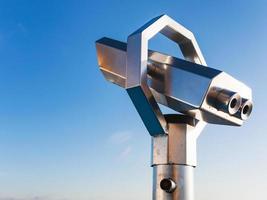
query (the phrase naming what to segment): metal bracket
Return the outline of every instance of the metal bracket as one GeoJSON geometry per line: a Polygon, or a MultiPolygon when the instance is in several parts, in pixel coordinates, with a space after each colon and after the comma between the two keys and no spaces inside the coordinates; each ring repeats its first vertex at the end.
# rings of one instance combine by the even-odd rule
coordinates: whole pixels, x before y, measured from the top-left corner
{"type": "MultiPolygon", "coordinates": [[[[178,44],[186,60],[206,66],[206,62],[194,37],[193,33],[166,15],[162,15],[153,19],[129,36],[127,42],[127,66],[126,85],[127,91],[138,112],[151,136],[166,134],[168,131],[166,121],[147,83],[148,41],[158,33],[161,33],[168,38],[178,44]]],[[[205,123],[204,121],[199,123],[205,123]]]]}

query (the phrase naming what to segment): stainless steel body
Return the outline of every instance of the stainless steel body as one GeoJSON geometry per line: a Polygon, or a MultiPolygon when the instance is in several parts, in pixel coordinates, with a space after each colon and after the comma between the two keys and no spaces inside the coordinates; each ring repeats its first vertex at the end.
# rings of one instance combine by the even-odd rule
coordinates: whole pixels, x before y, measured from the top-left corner
{"type": "MultiPolygon", "coordinates": [[[[243,117],[243,114],[235,115],[243,104],[241,99],[247,99],[250,103],[249,109],[251,110],[252,106],[252,94],[251,89],[241,82],[224,72],[219,70],[194,63],[161,53],[156,51],[148,50],[147,74],[146,83],[157,103],[164,105],[178,112],[180,112],[202,121],[209,123],[216,124],[240,126],[247,117],[243,117]],[[234,100],[237,103],[233,106],[234,100]]],[[[126,70],[127,63],[126,60],[127,44],[122,42],[107,38],[102,38],[96,42],[98,57],[98,61],[100,68],[106,79],[128,90],[126,84],[127,75],[126,70]]],[[[137,89],[133,87],[131,90],[137,89]]]]}
{"type": "Polygon", "coordinates": [[[98,62],[100,69],[107,80],[118,85],[126,90],[148,131],[152,137],[152,154],[151,165],[153,169],[153,200],[194,200],[193,171],[197,164],[196,145],[198,137],[207,123],[224,125],[241,126],[251,113],[253,104],[251,89],[243,83],[222,71],[208,67],[195,38],[193,33],[166,15],[162,15],[153,19],[129,36],[126,43],[107,38],[99,39],[96,43],[98,62]],[[148,41],[159,32],[178,45],[185,59],[181,59],[148,49],[148,41]],[[164,105],[174,110],[178,114],[163,115],[158,104],[164,105]]]}
{"type": "Polygon", "coordinates": [[[200,132],[197,132],[202,129],[196,125],[196,120],[190,117],[183,115],[170,114],[164,116],[168,125],[168,134],[160,136],[152,137],[152,156],[151,165],[153,168],[153,200],[194,200],[194,185],[193,178],[194,168],[196,165],[196,142],[200,132]]]}
{"type": "Polygon", "coordinates": [[[182,165],[155,165],[157,166],[153,166],[153,200],[194,200],[194,167],[190,166],[182,165]],[[166,192],[166,191],[162,189],[161,184],[163,179],[171,179],[175,182],[176,186],[176,187],[173,192],[166,192]]]}

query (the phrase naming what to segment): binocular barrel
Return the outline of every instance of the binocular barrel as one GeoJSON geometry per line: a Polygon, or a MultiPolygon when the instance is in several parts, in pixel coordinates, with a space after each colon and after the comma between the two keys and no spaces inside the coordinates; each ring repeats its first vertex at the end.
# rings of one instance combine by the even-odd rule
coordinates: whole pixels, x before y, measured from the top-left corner
{"type": "MultiPolygon", "coordinates": [[[[202,120],[209,123],[240,126],[249,116],[252,110],[252,100],[251,89],[244,84],[222,71],[197,64],[181,59],[154,51],[148,49],[147,72],[147,84],[150,88],[154,97],[158,103],[166,106],[176,111],[190,116],[198,120],[202,120]]],[[[96,42],[99,66],[106,79],[126,89],[127,89],[126,81],[127,77],[126,72],[127,68],[126,63],[127,44],[122,42],[106,38],[102,38],[96,42]]]]}

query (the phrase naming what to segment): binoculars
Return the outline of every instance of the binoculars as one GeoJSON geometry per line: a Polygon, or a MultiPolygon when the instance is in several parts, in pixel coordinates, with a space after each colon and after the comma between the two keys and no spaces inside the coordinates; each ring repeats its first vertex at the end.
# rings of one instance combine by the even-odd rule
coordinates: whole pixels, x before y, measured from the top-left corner
{"type": "Polygon", "coordinates": [[[96,41],[98,64],[105,78],[109,81],[125,89],[130,97],[152,138],[152,160],[151,165],[153,169],[153,200],[193,200],[193,170],[196,165],[196,141],[200,133],[207,123],[224,125],[239,126],[251,115],[253,105],[251,89],[243,83],[223,71],[208,67],[193,34],[187,29],[166,15],[162,15],[151,20],[129,36],[126,43],[105,37],[96,41]],[[159,32],[177,44],[182,52],[184,59],[179,58],[148,49],[148,41],[159,32]],[[166,106],[178,113],[164,115],[160,109],[159,104],[166,106]]]}
{"type": "MultiPolygon", "coordinates": [[[[253,104],[252,101],[252,93],[250,88],[241,82],[224,72],[213,68],[207,67],[205,63],[195,62],[189,56],[184,60],[155,51],[145,49],[144,54],[146,54],[147,60],[139,60],[134,57],[136,52],[130,54],[131,50],[127,44],[119,41],[108,38],[102,38],[96,42],[98,63],[103,74],[107,80],[120,86],[126,89],[142,117],[142,110],[147,100],[143,102],[138,102],[143,93],[150,93],[144,99],[154,98],[154,101],[150,102],[153,107],[155,102],[161,104],[195,119],[209,123],[216,124],[239,126],[248,118],[251,113],[253,104]],[[138,70],[138,64],[126,63],[130,61],[128,57],[131,59],[137,59],[140,65],[138,70]],[[141,88],[141,93],[137,90],[141,88]]],[[[178,44],[184,48],[186,52],[193,54],[189,48],[184,47],[186,42],[182,36],[177,35],[179,41],[178,44]]],[[[172,38],[176,36],[174,30],[173,33],[168,33],[172,38]]],[[[200,57],[193,55],[194,59],[198,61],[200,57]]],[[[158,107],[152,109],[153,111],[158,110],[158,107]]],[[[134,45],[138,45],[137,41],[134,45]]]]}

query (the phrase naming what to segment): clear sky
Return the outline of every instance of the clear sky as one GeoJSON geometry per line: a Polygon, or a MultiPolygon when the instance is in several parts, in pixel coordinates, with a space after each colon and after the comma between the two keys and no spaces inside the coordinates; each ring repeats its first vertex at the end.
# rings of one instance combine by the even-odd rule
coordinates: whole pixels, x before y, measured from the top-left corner
{"type": "MultiPolygon", "coordinates": [[[[267,1],[261,0],[211,1],[166,0],[150,1],[138,0],[126,1],[112,0],[46,1],[26,0],[22,1],[0,0],[0,200],[122,200],[151,199],[152,170],[150,166],[150,138],[135,109],[125,91],[118,87],[106,82],[98,68],[94,41],[104,36],[126,41],[127,36],[155,16],[166,14],[182,24],[194,33],[209,66],[223,70],[252,86],[255,106],[251,118],[240,128],[211,125],[207,126],[198,141],[198,165],[195,176],[196,200],[237,200],[266,199],[267,177],[267,116],[266,111],[267,83],[267,1]]],[[[161,37],[156,37],[151,43],[152,48],[175,55],[179,55],[176,46],[161,37]]]]}

